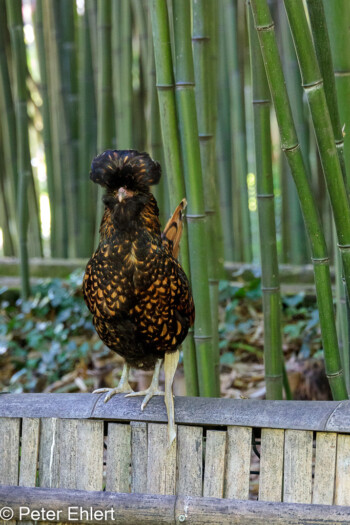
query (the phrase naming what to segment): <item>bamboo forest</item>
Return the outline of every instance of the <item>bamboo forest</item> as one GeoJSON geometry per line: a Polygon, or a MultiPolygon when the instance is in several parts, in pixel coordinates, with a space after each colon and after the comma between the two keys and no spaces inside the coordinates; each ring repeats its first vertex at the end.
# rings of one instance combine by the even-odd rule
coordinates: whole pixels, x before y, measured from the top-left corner
{"type": "MultiPolygon", "coordinates": [[[[116,385],[121,375],[124,361],[102,337],[82,285],[86,264],[98,246],[102,247],[100,224],[109,199],[93,180],[93,159],[107,150],[146,152],[161,165],[161,178],[150,187],[158,205],[161,232],[183,198],[187,201],[178,261],[188,279],[195,307],[195,321],[181,335],[180,360],[173,387],[176,395],[265,399],[345,400],[350,390],[350,0],[0,0],[0,267],[0,392],[91,392],[96,388],[116,385]]],[[[129,382],[137,391],[148,387],[152,373],[132,369],[129,382]]],[[[173,245],[164,232],[162,246],[173,245]]],[[[168,287],[168,277],[162,277],[161,287],[168,287]]]]}

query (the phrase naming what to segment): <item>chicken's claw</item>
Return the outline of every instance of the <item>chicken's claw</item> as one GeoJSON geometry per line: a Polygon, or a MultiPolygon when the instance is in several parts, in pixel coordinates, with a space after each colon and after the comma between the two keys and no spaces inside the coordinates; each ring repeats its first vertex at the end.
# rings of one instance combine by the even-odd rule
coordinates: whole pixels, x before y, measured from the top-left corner
{"type": "Polygon", "coordinates": [[[130,386],[129,383],[125,383],[121,388],[120,386],[113,388],[102,388],[95,390],[91,393],[96,394],[107,392],[108,392],[104,399],[104,403],[108,402],[115,394],[124,393],[134,393],[134,392],[130,386]]]}
{"type": "Polygon", "coordinates": [[[157,388],[152,388],[152,386],[151,386],[147,389],[142,391],[129,393],[124,397],[129,397],[140,396],[145,395],[145,399],[143,401],[141,405],[141,410],[143,411],[152,397],[155,395],[165,395],[165,393],[157,388]]]}
{"type": "Polygon", "coordinates": [[[93,391],[93,394],[98,394],[102,393],[107,392],[107,394],[104,399],[104,403],[108,402],[115,394],[122,393],[132,393],[134,392],[129,383],[129,378],[130,366],[125,362],[123,369],[121,378],[117,387],[113,388],[101,388],[93,391]]]}
{"type": "Polygon", "coordinates": [[[148,389],[141,391],[137,392],[133,392],[124,396],[127,397],[140,396],[145,395],[145,399],[143,401],[141,407],[142,412],[152,397],[155,395],[165,395],[164,391],[159,390],[159,374],[162,363],[162,359],[158,359],[157,364],[156,362],[155,369],[153,375],[151,384],[148,389]]]}

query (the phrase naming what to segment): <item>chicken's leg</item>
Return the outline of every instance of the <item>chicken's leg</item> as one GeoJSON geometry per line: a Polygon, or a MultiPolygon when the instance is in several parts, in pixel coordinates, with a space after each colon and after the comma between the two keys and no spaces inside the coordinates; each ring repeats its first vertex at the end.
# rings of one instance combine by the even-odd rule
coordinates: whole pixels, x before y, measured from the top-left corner
{"type": "Polygon", "coordinates": [[[175,423],[174,410],[174,403],[172,391],[173,380],[178,363],[179,357],[179,352],[178,350],[175,352],[165,354],[164,362],[165,382],[165,402],[167,410],[168,420],[168,434],[169,448],[176,437],[175,423]]]}
{"type": "Polygon", "coordinates": [[[124,397],[140,396],[145,395],[144,399],[141,406],[141,410],[143,411],[150,399],[155,395],[164,395],[163,391],[159,390],[159,376],[160,370],[162,363],[162,359],[158,359],[156,363],[155,368],[153,375],[151,384],[148,389],[142,391],[136,392],[132,392],[128,394],[124,397]]]}
{"type": "Polygon", "coordinates": [[[108,392],[104,399],[105,403],[110,400],[113,395],[120,393],[129,393],[133,391],[129,383],[129,378],[130,366],[125,362],[123,369],[121,378],[117,387],[113,388],[101,388],[93,391],[94,394],[102,393],[104,392],[108,392]]]}

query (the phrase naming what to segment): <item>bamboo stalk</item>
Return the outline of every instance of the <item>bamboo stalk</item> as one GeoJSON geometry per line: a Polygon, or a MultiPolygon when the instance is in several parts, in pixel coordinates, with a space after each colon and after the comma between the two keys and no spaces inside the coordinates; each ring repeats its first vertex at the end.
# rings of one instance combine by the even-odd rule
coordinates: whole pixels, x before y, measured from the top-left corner
{"type": "Polygon", "coordinates": [[[217,133],[218,137],[217,144],[217,156],[219,187],[219,200],[221,211],[224,242],[224,257],[226,261],[235,261],[234,238],[232,234],[232,218],[233,214],[232,205],[232,198],[231,161],[232,157],[231,152],[231,132],[229,111],[226,109],[230,107],[230,94],[228,70],[227,64],[226,34],[224,20],[225,13],[221,9],[218,14],[219,18],[219,24],[222,29],[219,33],[218,38],[218,45],[219,49],[218,56],[218,90],[220,93],[220,103],[218,106],[218,118],[217,133]]]}
{"type": "Polygon", "coordinates": [[[42,133],[45,152],[45,158],[48,192],[50,203],[51,224],[50,235],[50,242],[51,256],[56,258],[59,254],[57,243],[57,229],[60,225],[57,219],[56,210],[57,196],[54,177],[53,150],[51,127],[51,117],[47,75],[48,75],[47,64],[45,57],[45,46],[43,28],[43,0],[37,0],[36,7],[34,14],[34,26],[40,74],[40,84],[39,88],[42,99],[42,109],[43,129],[42,133]]]}
{"type": "Polygon", "coordinates": [[[3,159],[1,176],[3,197],[6,203],[6,216],[4,217],[7,227],[4,227],[5,236],[4,243],[4,248],[9,255],[18,255],[18,241],[16,203],[17,184],[16,153],[16,137],[15,116],[6,51],[5,33],[6,29],[6,17],[5,0],[1,0],[0,5],[0,109],[2,117],[1,120],[1,137],[3,145],[3,159]]]}
{"type": "Polygon", "coordinates": [[[157,159],[163,167],[163,173],[159,182],[152,190],[157,200],[160,213],[159,217],[163,228],[171,214],[169,202],[169,196],[168,179],[165,170],[166,166],[163,151],[158,97],[156,85],[156,74],[152,35],[152,30],[150,13],[147,11],[149,28],[149,34],[147,54],[147,93],[149,98],[147,102],[146,119],[148,123],[148,129],[147,133],[148,139],[148,144],[147,149],[150,151],[152,158],[157,159]]]}
{"type": "MultiPolygon", "coordinates": [[[[206,167],[203,171],[204,205],[206,217],[206,229],[209,242],[212,248],[208,253],[208,269],[212,327],[212,337],[213,355],[215,359],[214,366],[219,371],[219,356],[218,307],[219,290],[218,246],[218,235],[216,215],[216,205],[217,199],[216,182],[214,174],[215,162],[215,134],[213,112],[214,101],[212,97],[213,91],[211,79],[217,75],[212,63],[210,27],[208,14],[213,0],[194,0],[192,4],[193,8],[193,28],[192,32],[195,90],[198,124],[198,134],[200,149],[201,165],[206,167]]],[[[215,387],[220,393],[220,384],[215,387]]]]}
{"type": "Polygon", "coordinates": [[[293,37],[301,73],[303,86],[307,96],[313,123],[322,166],[333,211],[338,240],[338,245],[341,253],[344,271],[344,275],[348,293],[350,292],[350,209],[337,150],[337,145],[342,146],[342,142],[336,145],[330,115],[325,94],[324,86],[312,40],[302,1],[295,1],[285,0],[285,5],[293,37]]]}
{"type": "MultiPolygon", "coordinates": [[[[305,104],[303,100],[303,92],[301,84],[301,80],[291,34],[283,3],[279,2],[276,6],[278,10],[278,26],[281,45],[282,64],[291,105],[293,109],[293,113],[296,129],[304,159],[307,172],[311,175],[311,171],[309,163],[309,122],[305,115],[305,104]]],[[[282,234],[283,260],[287,263],[304,264],[308,258],[306,233],[305,230],[297,192],[287,163],[283,154],[281,156],[281,161],[280,165],[281,169],[282,205],[282,234]]]]}
{"type": "MultiPolygon", "coordinates": [[[[178,131],[175,98],[175,92],[172,57],[170,42],[170,32],[166,0],[151,0],[151,15],[156,71],[156,76],[163,147],[169,193],[170,208],[174,209],[186,194],[185,183],[183,175],[181,159],[181,148],[178,131]]],[[[196,351],[193,338],[193,332],[189,332],[186,342],[189,346],[184,349],[184,363],[187,395],[195,396],[199,395],[196,351]]],[[[186,273],[190,278],[189,250],[187,228],[184,228],[181,246],[181,261],[186,273]]]]}
{"type": "Polygon", "coordinates": [[[259,224],[260,249],[262,276],[261,280],[263,296],[264,330],[264,354],[266,393],[266,399],[282,399],[282,365],[283,359],[282,346],[280,289],[276,239],[274,192],[272,169],[272,160],[270,122],[270,95],[259,44],[250,9],[248,4],[249,34],[254,114],[254,125],[257,189],[259,224]]]}
{"type": "Polygon", "coordinates": [[[80,236],[80,229],[81,219],[79,215],[79,178],[77,175],[79,171],[78,143],[79,123],[78,98],[77,54],[76,43],[77,37],[76,32],[75,21],[77,16],[75,3],[70,0],[60,0],[59,5],[60,11],[59,22],[59,28],[61,40],[60,47],[60,65],[62,80],[62,100],[65,132],[69,147],[68,159],[69,157],[68,176],[66,179],[66,183],[68,190],[67,199],[68,205],[73,207],[71,215],[72,225],[71,223],[70,233],[73,237],[71,251],[71,255],[75,256],[79,256],[80,236]]]}
{"type": "Polygon", "coordinates": [[[232,186],[233,226],[237,241],[236,244],[236,249],[241,261],[250,262],[252,257],[251,244],[251,238],[250,217],[248,205],[247,174],[247,168],[244,103],[244,97],[242,87],[242,74],[239,59],[238,31],[239,27],[237,12],[238,7],[237,0],[227,2],[226,10],[226,22],[229,26],[227,33],[228,56],[230,61],[230,92],[232,147],[233,187],[232,186]]]}
{"type": "Polygon", "coordinates": [[[68,36],[65,36],[61,26],[68,24],[66,19],[74,16],[70,10],[73,6],[71,2],[65,3],[53,1],[49,14],[50,18],[50,27],[54,34],[51,40],[51,57],[53,72],[55,80],[53,86],[56,90],[58,115],[57,114],[61,161],[63,189],[67,206],[68,256],[77,256],[77,249],[79,242],[79,225],[78,208],[76,204],[77,186],[77,176],[72,176],[72,170],[77,173],[76,149],[77,144],[74,140],[77,130],[76,87],[76,80],[68,81],[66,77],[75,76],[76,71],[70,50],[74,37],[73,30],[68,30],[68,36]],[[67,14],[63,10],[64,6],[69,8],[67,14]],[[62,52],[64,47],[68,48],[68,52],[62,52]],[[70,114],[74,112],[74,119],[70,114]]]}
{"type": "Polygon", "coordinates": [[[310,242],[315,275],[315,280],[325,361],[326,372],[334,399],[347,399],[347,393],[339,352],[334,316],[328,256],[321,224],[316,204],[310,186],[296,133],[281,66],[274,30],[274,26],[266,0],[251,0],[255,26],[257,30],[272,99],[274,104],[280,132],[282,148],[287,158],[297,188],[304,219],[310,242]]]}
{"type": "Polygon", "coordinates": [[[61,85],[60,82],[58,64],[59,58],[55,27],[53,21],[56,16],[57,8],[57,3],[52,1],[42,0],[42,6],[44,37],[44,44],[45,58],[41,57],[45,62],[47,69],[47,76],[49,100],[49,113],[51,124],[51,135],[53,172],[52,191],[54,194],[54,214],[52,223],[52,229],[55,229],[55,248],[54,253],[61,257],[68,258],[68,215],[66,193],[64,187],[65,182],[64,177],[62,136],[60,122],[60,117],[62,110],[59,90],[61,85]]]}
{"type": "MultiPolygon", "coordinates": [[[[218,169],[216,156],[217,146],[217,131],[218,109],[218,90],[217,81],[219,72],[218,53],[219,14],[217,9],[216,4],[213,0],[209,0],[207,17],[209,18],[208,33],[210,39],[209,44],[209,63],[208,67],[209,83],[209,90],[211,101],[211,109],[210,113],[211,125],[213,132],[215,145],[213,148],[212,156],[214,179],[218,169]]],[[[224,242],[223,219],[220,203],[219,177],[214,181],[215,191],[213,202],[214,210],[214,227],[216,234],[215,254],[218,273],[217,277],[223,278],[224,250],[224,242]]]]}
{"type": "Polygon", "coordinates": [[[194,337],[196,348],[199,389],[201,396],[214,396],[219,395],[218,387],[219,381],[218,357],[213,346],[208,279],[207,237],[205,220],[203,184],[195,98],[194,70],[191,41],[191,22],[190,3],[186,0],[175,0],[173,4],[175,55],[176,103],[178,117],[183,165],[188,201],[188,207],[187,218],[189,233],[190,256],[192,289],[196,304],[196,316],[194,337]]]}
{"type": "Polygon", "coordinates": [[[112,31],[111,21],[112,7],[111,0],[101,0],[98,4],[98,9],[97,13],[98,19],[98,41],[97,45],[98,57],[98,113],[97,111],[98,119],[97,148],[100,153],[104,150],[113,146],[113,121],[111,118],[111,107],[113,107],[112,88],[112,80],[111,41],[111,29],[112,31]]]}
{"type": "Polygon", "coordinates": [[[131,25],[131,4],[129,0],[120,0],[117,2],[112,2],[112,20],[113,28],[112,37],[113,59],[113,77],[114,91],[113,89],[116,120],[116,130],[118,149],[129,149],[133,147],[132,130],[132,52],[131,25]]]}
{"type": "Polygon", "coordinates": [[[324,2],[323,5],[326,17],[326,21],[330,39],[330,44],[332,55],[340,118],[340,124],[343,129],[344,125],[344,158],[346,169],[346,186],[349,195],[350,187],[350,108],[349,104],[350,92],[350,57],[349,53],[343,51],[349,49],[350,43],[350,34],[348,29],[350,24],[350,3],[346,0],[334,0],[331,2],[324,2]]]}
{"type": "MultiPolygon", "coordinates": [[[[330,3],[326,2],[323,4],[330,41],[334,71],[340,118],[340,123],[342,127],[344,144],[344,157],[346,177],[346,186],[349,196],[350,180],[350,135],[349,131],[350,125],[350,108],[349,104],[350,94],[350,57],[349,53],[345,53],[343,49],[349,49],[350,43],[350,35],[348,30],[350,23],[350,5],[348,1],[340,0],[334,0],[330,3]]],[[[344,284],[337,277],[337,296],[338,307],[341,311],[341,320],[340,320],[344,350],[349,347],[349,317],[347,324],[345,321],[345,315],[349,313],[349,308],[347,304],[344,284]]],[[[339,267],[341,264],[338,250],[336,250],[335,264],[339,267]]]]}
{"type": "Polygon", "coordinates": [[[149,47],[148,28],[149,30],[147,3],[142,0],[133,0],[131,3],[130,23],[131,39],[132,43],[131,52],[131,60],[134,65],[132,69],[131,82],[131,119],[131,139],[136,148],[144,151],[147,146],[147,137],[148,123],[146,115],[149,114],[149,108],[151,92],[149,89],[148,64],[149,60],[147,54],[149,47]],[[132,126],[136,120],[138,125],[132,126]]]}
{"type": "Polygon", "coordinates": [[[91,29],[89,23],[88,14],[86,10],[80,19],[80,24],[78,30],[80,55],[79,74],[79,186],[79,209],[80,216],[84,218],[81,224],[80,242],[79,253],[81,257],[87,257],[91,255],[94,247],[94,239],[95,211],[94,206],[91,206],[92,193],[95,188],[88,181],[91,160],[96,154],[96,141],[97,137],[96,130],[96,105],[95,96],[90,34],[91,29]]]}
{"type": "Polygon", "coordinates": [[[27,299],[30,293],[28,249],[28,221],[29,217],[28,204],[28,189],[30,181],[32,177],[29,146],[27,104],[26,75],[26,55],[23,31],[22,8],[20,0],[6,0],[6,5],[8,17],[8,26],[10,31],[13,54],[13,74],[15,93],[14,97],[16,109],[17,151],[18,187],[18,195],[17,199],[19,218],[19,248],[20,260],[21,294],[23,299],[27,299]]]}
{"type": "MultiPolygon", "coordinates": [[[[307,0],[308,9],[313,37],[317,58],[324,84],[324,89],[330,116],[340,164],[344,180],[347,181],[344,154],[344,140],[340,121],[333,66],[329,37],[322,0],[307,0]]],[[[346,383],[349,392],[350,382],[350,362],[348,332],[349,306],[346,302],[346,291],[344,287],[341,262],[338,254],[338,250],[334,241],[334,250],[336,258],[336,288],[337,320],[340,327],[340,346],[346,383]]]]}
{"type": "Polygon", "coordinates": [[[3,254],[6,258],[7,256],[14,257],[16,248],[15,246],[15,242],[12,237],[10,221],[15,215],[15,209],[11,211],[9,207],[9,203],[7,199],[5,184],[6,184],[6,173],[3,149],[2,138],[0,135],[0,223],[2,231],[3,237],[3,254]]]}
{"type": "MultiPolygon", "coordinates": [[[[113,138],[114,133],[112,116],[113,112],[112,71],[111,42],[111,35],[112,5],[111,0],[99,0],[97,7],[97,32],[97,62],[98,66],[97,77],[97,150],[100,153],[109,148],[113,148],[114,143],[113,138]]],[[[95,232],[95,245],[98,245],[99,239],[99,227],[102,215],[103,206],[102,199],[102,188],[98,187],[98,191],[95,232]]]]}
{"type": "Polygon", "coordinates": [[[98,79],[97,81],[98,73],[98,67],[97,48],[98,50],[97,41],[97,4],[96,0],[85,0],[85,9],[88,19],[89,28],[90,46],[92,58],[93,81],[94,85],[95,93],[95,98],[97,101],[97,91],[98,79]]]}

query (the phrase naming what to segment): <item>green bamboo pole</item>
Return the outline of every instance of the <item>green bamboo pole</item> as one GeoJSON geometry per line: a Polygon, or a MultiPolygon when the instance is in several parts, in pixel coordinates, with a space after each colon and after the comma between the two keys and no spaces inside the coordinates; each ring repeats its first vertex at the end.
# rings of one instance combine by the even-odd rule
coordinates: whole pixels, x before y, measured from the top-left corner
{"type": "MultiPolygon", "coordinates": [[[[330,40],[336,87],[340,118],[340,124],[343,130],[345,171],[346,181],[346,186],[349,196],[350,180],[350,107],[349,103],[350,97],[350,54],[344,51],[350,49],[350,34],[348,29],[350,25],[350,3],[346,0],[334,0],[330,2],[323,3],[330,40]]],[[[341,313],[339,321],[341,325],[343,344],[345,350],[349,345],[349,323],[345,323],[345,311],[348,315],[349,309],[346,304],[346,296],[343,284],[337,276],[337,302],[339,310],[341,313]]],[[[338,250],[336,250],[335,263],[339,268],[341,264],[338,250]]],[[[336,275],[340,276],[340,270],[336,275]]]]}
{"type": "MultiPolygon", "coordinates": [[[[150,4],[156,71],[156,76],[161,126],[165,163],[169,193],[170,209],[174,209],[186,194],[181,158],[181,148],[178,131],[175,98],[175,90],[171,49],[170,42],[170,32],[166,0],[152,0],[150,4]]],[[[187,395],[194,396],[199,395],[196,352],[194,344],[193,332],[190,332],[186,340],[188,347],[184,349],[184,364],[187,395]]],[[[188,276],[190,276],[189,251],[187,228],[184,228],[181,246],[181,262],[188,276]]]]}
{"type": "Polygon", "coordinates": [[[190,3],[186,0],[175,0],[173,5],[175,56],[176,102],[178,116],[183,164],[188,201],[187,222],[188,220],[192,287],[196,305],[195,338],[200,395],[205,396],[214,396],[219,395],[219,372],[218,365],[219,359],[213,344],[210,307],[210,298],[208,282],[208,265],[207,234],[205,218],[203,184],[195,98],[194,70],[191,41],[191,20],[190,3]]]}
{"type": "Polygon", "coordinates": [[[77,135],[77,119],[78,115],[76,93],[76,66],[70,49],[74,40],[74,28],[63,31],[63,27],[71,27],[66,19],[74,17],[74,12],[70,9],[74,6],[71,2],[52,0],[52,6],[49,10],[50,18],[50,26],[55,36],[51,39],[52,53],[51,57],[56,93],[57,99],[57,114],[61,161],[63,189],[67,206],[68,255],[72,257],[77,256],[77,250],[79,243],[79,224],[80,220],[76,203],[77,197],[77,176],[72,176],[72,170],[78,174],[77,161],[77,143],[74,139],[77,135]],[[62,11],[67,6],[67,12],[62,11]]]}
{"type": "Polygon", "coordinates": [[[208,72],[209,78],[209,89],[211,104],[210,119],[214,137],[214,145],[212,153],[213,170],[216,176],[215,185],[215,195],[213,200],[214,212],[214,219],[216,235],[216,254],[218,277],[223,278],[224,274],[224,239],[223,218],[220,203],[220,194],[217,175],[218,169],[216,156],[217,148],[217,131],[218,109],[218,83],[217,85],[219,71],[218,54],[219,13],[215,1],[209,0],[208,7],[208,14],[206,15],[209,19],[208,29],[209,41],[209,68],[208,72]]]}
{"type": "MultiPolygon", "coordinates": [[[[112,80],[111,32],[112,8],[111,0],[99,0],[97,7],[97,62],[98,66],[97,79],[97,150],[100,153],[107,149],[113,149],[114,144],[113,135],[114,137],[113,120],[113,103],[112,80]]],[[[102,196],[102,188],[99,188],[97,204],[95,232],[95,244],[97,245],[99,241],[99,228],[103,209],[102,196]]]]}
{"type": "Polygon", "coordinates": [[[335,399],[347,399],[347,394],[343,372],[340,358],[335,324],[329,268],[329,260],[321,224],[316,204],[311,189],[297,137],[285,84],[274,31],[274,26],[266,0],[251,0],[255,26],[257,30],[272,99],[274,104],[280,132],[282,148],[286,156],[297,188],[304,219],[310,242],[315,276],[315,280],[325,360],[326,373],[335,399]]]}
{"type": "MultiPolygon", "coordinates": [[[[350,180],[350,107],[349,103],[350,97],[350,35],[349,31],[350,21],[350,3],[345,0],[334,0],[331,2],[323,2],[325,12],[330,41],[334,71],[340,118],[340,123],[343,129],[345,171],[346,181],[346,186],[349,196],[350,180]]],[[[349,344],[349,321],[345,324],[345,312],[349,313],[344,287],[337,276],[337,302],[340,314],[339,322],[341,326],[344,350],[348,348],[349,344]]],[[[338,269],[341,264],[338,250],[336,250],[335,263],[338,269]]],[[[336,275],[340,276],[340,269],[336,275]]]]}
{"type": "Polygon", "coordinates": [[[344,141],[340,119],[338,105],[335,82],[333,71],[333,64],[328,33],[325,16],[322,0],[307,0],[308,10],[317,59],[323,81],[325,95],[327,103],[339,159],[345,181],[346,179],[344,157],[344,141]]]}
{"type": "Polygon", "coordinates": [[[3,256],[15,256],[15,251],[16,249],[15,242],[12,236],[11,230],[11,226],[10,222],[15,215],[15,209],[11,211],[9,205],[9,201],[7,200],[6,183],[6,171],[4,157],[2,138],[0,132],[0,225],[2,229],[3,239],[3,256]]]}
{"type": "Polygon", "coordinates": [[[98,67],[97,48],[98,50],[97,41],[97,4],[96,0],[85,0],[85,11],[87,15],[88,19],[89,28],[90,46],[92,58],[93,81],[95,92],[95,98],[97,101],[97,89],[98,79],[97,81],[98,73],[98,67]]]}
{"type": "Polygon", "coordinates": [[[59,53],[57,41],[56,26],[53,22],[58,12],[58,3],[50,0],[42,0],[42,12],[43,18],[44,40],[43,44],[45,55],[41,60],[45,60],[48,88],[48,109],[51,126],[51,146],[53,170],[53,175],[52,188],[54,204],[54,213],[53,220],[56,222],[51,222],[51,229],[54,229],[55,245],[54,255],[65,258],[68,257],[68,245],[69,241],[68,230],[68,205],[65,191],[63,134],[61,128],[61,121],[60,117],[62,111],[60,89],[61,84],[60,80],[58,64],[59,60],[59,53]]]}
{"type": "MultiPolygon", "coordinates": [[[[325,94],[332,124],[333,131],[340,163],[344,180],[347,181],[344,154],[344,142],[339,113],[331,50],[325,15],[322,0],[307,0],[308,9],[315,48],[321,74],[323,79],[325,94]]],[[[346,383],[349,392],[350,382],[350,362],[348,332],[349,307],[346,303],[346,292],[343,281],[342,272],[341,261],[338,255],[338,249],[334,242],[335,263],[336,273],[336,291],[337,319],[339,327],[340,339],[340,346],[346,383]]]]}
{"type": "Polygon", "coordinates": [[[17,247],[18,243],[17,220],[16,205],[17,179],[16,158],[16,134],[15,117],[6,50],[5,32],[6,30],[6,17],[5,0],[1,0],[0,5],[0,109],[2,117],[1,120],[1,131],[3,147],[3,169],[1,175],[3,196],[6,203],[6,214],[4,218],[8,227],[6,233],[6,238],[4,244],[7,255],[18,255],[17,247]]]}
{"type": "Polygon", "coordinates": [[[152,30],[150,13],[147,12],[148,17],[147,22],[149,25],[149,37],[147,43],[147,53],[144,59],[148,63],[143,65],[147,70],[147,92],[148,98],[146,112],[146,119],[148,123],[147,135],[148,139],[147,151],[149,151],[153,159],[157,159],[163,167],[163,174],[158,184],[152,188],[153,193],[158,203],[159,211],[159,216],[162,227],[164,227],[172,212],[169,203],[169,196],[168,179],[164,169],[166,165],[163,152],[160,117],[159,108],[158,97],[156,85],[156,74],[152,35],[152,30]]]}
{"type": "Polygon", "coordinates": [[[216,146],[217,148],[216,156],[218,168],[219,190],[219,201],[221,210],[224,245],[224,260],[231,261],[235,260],[234,239],[232,232],[232,218],[233,214],[232,205],[232,185],[231,174],[232,170],[231,161],[232,157],[231,150],[232,143],[231,138],[230,113],[228,109],[230,106],[230,91],[228,70],[227,63],[227,55],[225,18],[225,13],[223,9],[218,12],[219,22],[220,29],[218,37],[218,90],[220,94],[218,101],[218,110],[217,133],[218,138],[216,146]]]}
{"type": "MultiPolygon", "coordinates": [[[[214,70],[211,52],[210,18],[208,16],[211,6],[212,0],[193,0],[193,28],[192,32],[195,90],[198,125],[198,135],[200,147],[201,165],[205,167],[203,173],[204,206],[206,217],[206,229],[209,241],[212,248],[208,253],[208,269],[212,327],[212,337],[213,355],[216,360],[214,365],[217,370],[219,369],[219,355],[218,308],[219,293],[218,240],[217,218],[216,217],[217,189],[215,177],[215,134],[213,112],[214,101],[213,96],[212,78],[216,76],[216,71],[214,70]]],[[[215,387],[220,393],[220,384],[215,387]]]]}
{"type": "MultiPolygon", "coordinates": [[[[296,129],[304,159],[306,168],[311,177],[311,171],[309,163],[309,123],[305,113],[305,104],[303,100],[303,94],[297,60],[289,27],[283,3],[279,2],[276,6],[278,10],[278,24],[275,30],[279,29],[279,33],[282,51],[281,52],[283,69],[294,118],[296,129]]],[[[297,192],[287,163],[284,156],[281,154],[281,162],[280,166],[282,171],[281,175],[282,197],[282,243],[283,251],[282,255],[284,263],[300,264],[304,264],[308,259],[306,234],[304,226],[297,192]]]]}
{"type": "Polygon", "coordinates": [[[283,360],[282,347],[280,290],[276,238],[274,192],[272,168],[272,160],[270,122],[270,95],[259,44],[250,9],[248,4],[249,35],[254,115],[254,125],[257,189],[259,224],[260,252],[262,275],[263,308],[264,318],[264,354],[266,393],[266,399],[282,399],[282,364],[283,360]]]}
{"type": "Polygon", "coordinates": [[[149,91],[148,62],[149,62],[147,54],[148,47],[148,14],[147,3],[143,1],[133,0],[131,4],[132,9],[130,15],[130,29],[132,37],[131,59],[137,67],[134,66],[132,75],[133,79],[130,83],[131,107],[131,122],[130,126],[131,130],[131,139],[136,148],[142,151],[146,149],[147,145],[147,133],[148,127],[147,114],[149,114],[149,108],[151,91],[149,91]],[[135,121],[139,122],[137,126],[132,126],[135,121]]]}
{"type": "Polygon", "coordinates": [[[244,98],[242,87],[242,75],[239,58],[239,39],[238,32],[239,28],[237,12],[238,7],[237,0],[227,2],[226,24],[230,25],[232,29],[227,31],[227,36],[228,56],[230,60],[230,94],[231,116],[232,145],[233,187],[232,201],[233,211],[233,219],[234,223],[233,227],[237,240],[236,246],[241,261],[250,262],[252,258],[250,217],[248,205],[247,175],[248,171],[247,167],[244,98]]]}
{"type": "Polygon", "coordinates": [[[78,30],[80,59],[79,64],[79,170],[79,210],[80,216],[85,218],[81,223],[80,242],[79,253],[80,257],[87,257],[91,255],[94,247],[95,206],[91,206],[92,192],[95,190],[94,185],[88,184],[88,176],[90,169],[91,160],[96,154],[96,142],[97,138],[96,129],[96,106],[94,85],[93,78],[93,70],[90,37],[90,28],[87,10],[80,18],[80,22],[78,30]]]}
{"type": "Polygon", "coordinates": [[[323,3],[327,26],[329,34],[332,57],[340,118],[340,126],[345,129],[343,138],[344,142],[344,159],[346,170],[346,186],[349,195],[350,187],[350,108],[349,104],[350,94],[350,54],[348,51],[350,44],[350,34],[349,30],[350,22],[350,3],[346,0],[332,0],[331,2],[325,1],[323,3]]]}
{"type": "Polygon", "coordinates": [[[344,182],[329,111],[325,94],[324,86],[312,40],[302,0],[293,1],[285,0],[285,5],[292,33],[301,72],[303,86],[307,96],[313,123],[321,161],[333,212],[338,240],[338,245],[341,253],[347,290],[350,291],[350,210],[348,198],[344,182]]]}
{"type": "Polygon", "coordinates": [[[112,37],[113,59],[113,68],[114,100],[116,120],[116,125],[117,145],[119,149],[129,149],[133,147],[132,128],[132,50],[131,27],[131,4],[129,0],[120,0],[117,2],[112,2],[112,14],[113,26],[112,37]]]}
{"type": "MultiPolygon", "coordinates": [[[[139,42],[139,52],[141,61],[141,65],[146,74],[147,72],[149,60],[152,60],[152,53],[149,57],[149,52],[152,47],[150,16],[148,0],[132,0],[131,4],[132,6],[132,20],[135,26],[135,33],[137,34],[137,38],[139,42]]],[[[146,96],[150,96],[148,92],[146,96]]]]}
{"type": "MultiPolygon", "coordinates": [[[[75,3],[70,0],[60,0],[59,4],[60,10],[60,18],[59,29],[61,38],[60,53],[60,64],[62,79],[62,95],[63,109],[65,120],[64,124],[69,145],[69,156],[70,160],[69,169],[78,175],[79,171],[78,141],[79,125],[78,96],[78,70],[77,47],[76,22],[77,15],[75,3]]],[[[72,256],[79,256],[80,238],[80,230],[81,218],[79,214],[79,176],[72,176],[69,174],[67,183],[68,191],[67,200],[68,204],[73,206],[72,215],[71,235],[73,235],[72,256]]]]}
{"type": "Polygon", "coordinates": [[[18,191],[17,204],[18,202],[19,224],[19,242],[21,289],[21,294],[23,299],[27,299],[30,293],[29,271],[28,248],[28,221],[29,217],[28,204],[28,189],[32,175],[30,158],[28,128],[27,101],[26,76],[27,69],[26,64],[26,53],[24,41],[22,13],[22,6],[20,0],[6,0],[6,4],[11,41],[13,53],[13,64],[14,96],[16,111],[17,147],[18,191]]]}
{"type": "Polygon", "coordinates": [[[39,87],[42,100],[42,109],[43,129],[42,133],[45,152],[45,158],[48,192],[50,203],[51,224],[50,237],[50,244],[51,256],[56,257],[60,255],[57,249],[57,228],[61,226],[58,222],[56,213],[57,197],[54,176],[54,168],[52,136],[51,131],[51,119],[50,104],[48,88],[48,77],[47,64],[45,54],[45,45],[43,27],[43,0],[37,0],[34,16],[34,27],[40,74],[40,83],[39,87]]]}
{"type": "Polygon", "coordinates": [[[234,129],[233,120],[234,105],[233,102],[233,82],[235,63],[233,54],[235,45],[235,27],[233,23],[233,6],[231,0],[224,0],[224,6],[225,8],[222,22],[225,33],[223,40],[223,44],[225,48],[225,62],[222,64],[228,76],[227,81],[227,88],[228,99],[223,110],[229,118],[229,122],[226,126],[226,132],[229,127],[230,146],[226,149],[230,154],[230,178],[231,198],[230,196],[232,214],[230,228],[233,239],[233,247],[234,255],[233,260],[240,261],[244,261],[241,239],[242,234],[241,221],[241,200],[236,198],[239,192],[239,184],[237,174],[235,171],[234,152],[234,134],[239,132],[234,129]]]}

